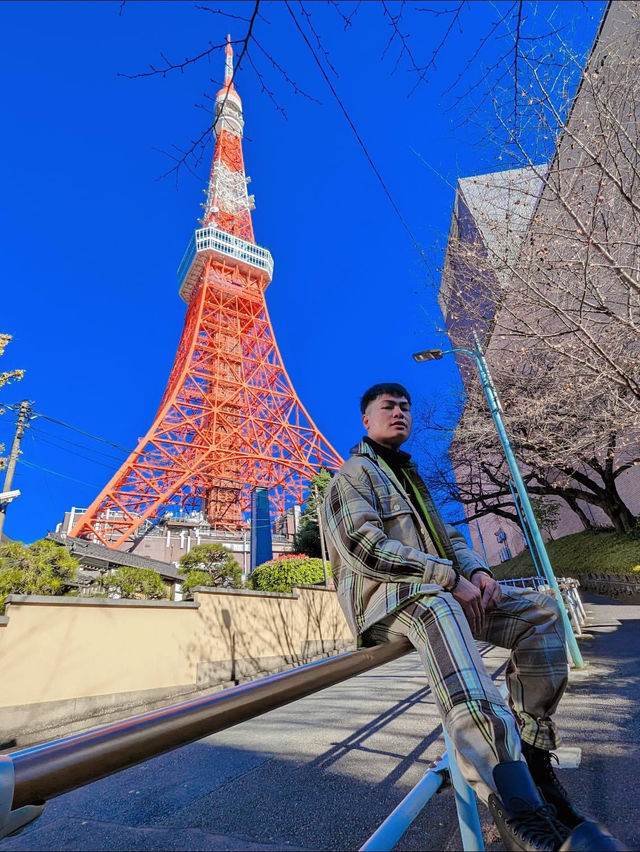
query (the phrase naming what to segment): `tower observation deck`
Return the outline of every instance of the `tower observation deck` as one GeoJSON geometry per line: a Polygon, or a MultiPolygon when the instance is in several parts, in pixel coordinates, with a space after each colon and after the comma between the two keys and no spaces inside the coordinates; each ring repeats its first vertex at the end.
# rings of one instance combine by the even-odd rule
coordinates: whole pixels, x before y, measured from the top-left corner
{"type": "Polygon", "coordinates": [[[184,255],[177,274],[180,297],[188,304],[192,294],[200,279],[204,266],[209,259],[216,259],[220,261],[231,259],[244,272],[262,273],[266,288],[272,279],[274,266],[273,259],[269,251],[243,239],[232,235],[213,226],[195,230],[184,255]]]}
{"type": "Polygon", "coordinates": [[[231,531],[241,528],[253,487],[268,487],[272,512],[281,514],[288,506],[304,502],[309,481],[321,468],[336,469],[342,463],[339,455],[320,433],[295,392],[281,358],[267,310],[264,293],[273,276],[274,262],[269,251],[255,243],[251,213],[255,206],[253,195],[248,195],[242,147],[244,121],[241,99],[234,86],[233,49],[228,37],[225,61],[225,82],[215,98],[214,152],[201,225],[192,235],[178,269],[179,294],[188,306],[183,330],[166,390],[152,424],[133,452],[72,529],[70,535],[97,540],[112,548],[123,548],[134,542],[141,526],[158,521],[165,512],[204,512],[212,528],[231,531]]]}

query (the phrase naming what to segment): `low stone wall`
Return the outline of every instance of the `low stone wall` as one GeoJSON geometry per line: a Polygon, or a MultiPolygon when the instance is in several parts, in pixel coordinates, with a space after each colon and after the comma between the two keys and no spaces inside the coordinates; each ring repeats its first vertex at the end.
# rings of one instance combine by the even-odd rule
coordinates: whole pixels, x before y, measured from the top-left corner
{"type": "Polygon", "coordinates": [[[589,591],[609,597],[635,604],[640,602],[640,575],[630,575],[606,573],[591,573],[587,575],[577,575],[582,590],[589,591]]]}
{"type": "Polygon", "coordinates": [[[145,601],[11,595],[7,600],[6,615],[0,622],[0,746],[22,746],[60,736],[193,697],[335,654],[356,647],[333,590],[299,586],[291,596],[242,590],[196,589],[193,602],[145,601]]]}

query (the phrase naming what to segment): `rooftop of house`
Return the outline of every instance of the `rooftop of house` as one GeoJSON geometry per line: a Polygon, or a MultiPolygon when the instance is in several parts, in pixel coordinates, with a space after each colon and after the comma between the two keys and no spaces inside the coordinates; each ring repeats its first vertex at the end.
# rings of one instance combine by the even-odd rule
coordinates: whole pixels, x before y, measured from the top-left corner
{"type": "Polygon", "coordinates": [[[49,533],[47,538],[65,546],[73,556],[80,560],[83,565],[99,568],[125,566],[131,567],[148,568],[154,570],[164,578],[174,581],[181,581],[181,577],[173,564],[127,552],[109,548],[101,544],[67,536],[56,533],[49,533]]]}

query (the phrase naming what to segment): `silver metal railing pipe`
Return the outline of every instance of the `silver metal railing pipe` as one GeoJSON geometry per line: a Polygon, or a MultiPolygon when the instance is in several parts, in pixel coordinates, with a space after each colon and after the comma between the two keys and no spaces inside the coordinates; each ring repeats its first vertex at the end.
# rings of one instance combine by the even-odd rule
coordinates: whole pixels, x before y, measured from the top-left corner
{"type": "MultiPolygon", "coordinates": [[[[0,805],[5,801],[13,811],[27,805],[37,805],[53,797],[282,706],[401,657],[413,649],[408,640],[403,639],[374,647],[349,652],[209,695],[116,722],[85,732],[0,756],[5,767],[4,779],[11,777],[12,797],[9,790],[0,791],[0,805]]],[[[2,813],[0,813],[0,837],[2,833],[2,813]]]]}

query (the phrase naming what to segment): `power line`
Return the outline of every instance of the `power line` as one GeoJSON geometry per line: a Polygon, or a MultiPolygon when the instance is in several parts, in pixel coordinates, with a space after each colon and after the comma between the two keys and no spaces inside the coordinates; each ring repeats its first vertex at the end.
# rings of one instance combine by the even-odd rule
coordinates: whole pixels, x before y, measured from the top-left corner
{"type": "Polygon", "coordinates": [[[58,425],[62,426],[92,439],[106,444],[127,454],[134,452],[133,450],[108,440],[87,432],[64,422],[38,412],[34,412],[34,414],[58,425]]]}
{"type": "MultiPolygon", "coordinates": [[[[36,441],[37,440],[68,453],[74,456],[88,461],[91,463],[99,465],[110,470],[113,470],[113,465],[110,465],[104,462],[78,452],[68,447],[66,447],[52,440],[43,436],[40,430],[38,430],[38,435],[34,436],[32,433],[31,437],[36,441]]],[[[117,464],[121,464],[120,460],[113,459],[117,464]]]]}
{"type": "Polygon", "coordinates": [[[314,49],[300,25],[287,0],[285,0],[286,7],[296,27],[304,40],[342,112],[345,117],[377,178],[402,225],[408,234],[414,246],[419,252],[422,259],[426,261],[424,254],[389,190],[381,174],[375,164],[365,144],[347,110],[317,56],[314,49]]]}
{"type": "MultiPolygon", "coordinates": [[[[33,416],[42,418],[56,424],[97,441],[106,444],[127,454],[134,452],[133,450],[93,434],[80,429],[50,416],[37,411],[32,410],[33,416]]],[[[3,404],[3,407],[12,410],[18,410],[20,405],[10,404],[3,404]]]]}
{"type": "MultiPolygon", "coordinates": [[[[43,491],[46,493],[51,511],[51,517],[56,517],[58,513],[56,506],[56,502],[54,499],[51,488],[49,479],[46,475],[43,470],[39,470],[38,472],[43,484],[43,491]]],[[[29,437],[32,443],[35,444],[36,440],[31,430],[28,431],[29,437]]]]}
{"type": "MultiPolygon", "coordinates": [[[[38,439],[71,453],[72,451],[58,444],[51,440],[53,438],[64,443],[110,460],[120,464],[122,460],[109,454],[65,438],[51,433],[31,425],[30,429],[32,433],[37,433],[38,439]],[[42,436],[47,436],[46,438],[42,436]]],[[[94,461],[92,458],[88,460],[94,461]]],[[[99,463],[96,459],[96,463],[99,463]]]]}
{"type": "Polygon", "coordinates": [[[49,474],[55,475],[84,485],[94,489],[100,487],[96,485],[67,475],[41,466],[22,459],[18,459],[18,463],[28,468],[39,470],[49,474]]]}

